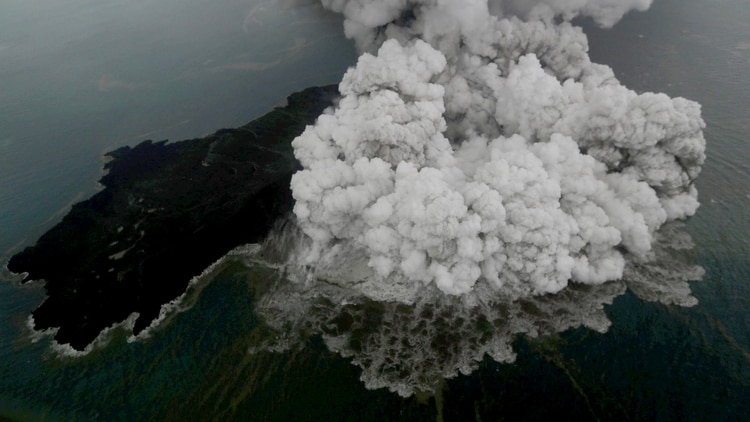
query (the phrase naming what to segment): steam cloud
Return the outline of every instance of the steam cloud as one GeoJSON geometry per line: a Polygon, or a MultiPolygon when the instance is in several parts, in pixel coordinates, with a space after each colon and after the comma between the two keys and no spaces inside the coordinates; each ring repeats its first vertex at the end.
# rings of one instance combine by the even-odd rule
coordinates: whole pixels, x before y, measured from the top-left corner
{"type": "Polygon", "coordinates": [[[346,73],[340,85],[341,100],[292,143],[303,168],[292,180],[297,224],[312,241],[301,255],[313,276],[345,285],[372,299],[413,303],[428,290],[479,301],[488,296],[524,298],[560,292],[571,282],[596,286],[623,277],[628,261],[645,262],[652,258],[656,231],[667,222],[692,215],[699,205],[693,183],[705,158],[704,124],[698,103],[654,93],[637,94],[620,84],[609,67],[590,62],[586,35],[569,21],[576,16],[589,16],[603,26],[611,26],[630,10],[646,10],[651,0],[322,0],[323,6],[345,16],[345,31],[362,52],[357,65],[346,73]]]}
{"type": "MultiPolygon", "coordinates": [[[[647,262],[628,261],[622,280],[596,285],[573,284],[559,293],[518,299],[498,297],[488,283],[478,283],[471,297],[482,297],[469,307],[465,302],[466,296],[445,295],[435,289],[429,294],[421,294],[409,305],[394,301],[378,301],[367,298],[349,286],[329,283],[300,283],[287,280],[281,272],[278,280],[256,287],[259,299],[254,310],[264,323],[255,334],[250,353],[279,352],[303,348],[312,336],[320,336],[330,350],[348,358],[362,370],[361,379],[368,389],[385,388],[406,397],[417,391],[432,392],[439,390],[443,379],[473,372],[486,355],[498,362],[512,363],[517,357],[512,345],[518,335],[529,337],[547,336],[581,326],[603,333],[612,325],[603,308],[625,292],[626,287],[643,300],[685,306],[694,305],[697,301],[690,293],[689,282],[703,277],[703,269],[691,263],[694,259],[691,239],[678,222],[665,224],[655,235],[652,251],[654,259],[647,262]]],[[[268,280],[268,268],[284,261],[290,247],[296,247],[300,234],[294,230],[278,230],[264,245],[245,256],[247,267],[260,269],[261,275],[249,278],[268,280]]]]}
{"type": "Polygon", "coordinates": [[[603,307],[628,288],[641,299],[685,306],[695,305],[688,282],[702,278],[702,268],[690,264],[691,241],[677,221],[693,214],[699,205],[693,183],[706,156],[700,107],[695,102],[653,93],[638,94],[620,85],[609,67],[590,62],[586,34],[569,22],[576,16],[588,16],[603,26],[612,26],[629,10],[646,10],[651,0],[322,0],[324,7],[344,15],[346,32],[363,54],[340,82],[341,99],[292,143],[303,169],[292,178],[296,223],[276,231],[248,260],[263,267],[280,265],[285,272],[261,294],[255,310],[265,323],[252,352],[285,350],[303,346],[310,336],[320,336],[331,350],[351,359],[368,388],[387,388],[402,395],[436,390],[444,378],[472,372],[486,355],[499,362],[514,361],[513,341],[520,333],[529,337],[554,334],[580,325],[604,333],[610,324],[603,307]]]}

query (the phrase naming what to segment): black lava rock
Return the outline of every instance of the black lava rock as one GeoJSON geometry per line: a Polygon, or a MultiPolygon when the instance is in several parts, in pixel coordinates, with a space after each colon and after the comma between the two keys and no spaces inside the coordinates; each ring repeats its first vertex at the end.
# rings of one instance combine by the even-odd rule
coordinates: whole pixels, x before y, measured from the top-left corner
{"type": "Polygon", "coordinates": [[[192,278],[236,246],[261,240],[268,232],[276,218],[289,212],[293,204],[289,187],[290,178],[299,166],[293,155],[291,141],[339,96],[335,85],[321,88],[310,88],[290,96],[287,104],[237,129],[222,129],[207,137],[174,143],[146,141],[134,147],[123,147],[106,154],[113,159],[104,166],[108,172],[100,181],[105,188],[90,198],[73,206],[64,219],[41,237],[36,244],[11,257],[7,267],[14,273],[28,273],[24,280],[44,280],[48,298],[33,313],[36,329],[59,327],[55,340],[82,351],[105,328],[124,320],[133,312],[140,313],[134,328],[136,334],[148,326],[158,315],[161,306],[182,294],[192,278]]]}

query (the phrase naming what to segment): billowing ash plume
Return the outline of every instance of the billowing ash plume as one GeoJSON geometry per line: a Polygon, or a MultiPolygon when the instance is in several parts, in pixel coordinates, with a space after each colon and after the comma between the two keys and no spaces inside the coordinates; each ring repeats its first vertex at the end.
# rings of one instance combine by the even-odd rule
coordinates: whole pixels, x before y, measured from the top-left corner
{"type": "MultiPolygon", "coordinates": [[[[512,345],[518,335],[529,337],[548,336],[581,326],[604,333],[611,325],[603,306],[629,289],[643,300],[687,306],[695,305],[696,299],[690,295],[689,281],[701,279],[703,268],[691,264],[692,241],[679,223],[667,223],[655,236],[652,251],[654,259],[647,262],[628,261],[622,280],[596,285],[573,284],[557,294],[514,299],[495,295],[490,284],[481,283],[474,287],[474,303],[467,305],[465,296],[444,295],[435,289],[419,295],[409,304],[393,301],[377,301],[366,297],[348,284],[290,282],[282,278],[257,289],[259,298],[254,310],[264,323],[255,334],[251,352],[282,351],[304,347],[310,337],[320,336],[330,350],[348,358],[362,370],[361,378],[367,388],[386,388],[406,397],[416,392],[435,392],[444,379],[474,371],[486,355],[498,362],[513,362],[517,357],[512,345]]],[[[247,256],[252,271],[253,263],[261,263],[262,276],[248,279],[269,279],[268,265],[283,261],[288,253],[286,248],[298,246],[299,233],[294,230],[278,230],[263,246],[247,256]]]]}
{"type": "Polygon", "coordinates": [[[651,0],[322,0],[325,7],[345,15],[345,31],[363,52],[356,66],[347,72],[340,85],[341,101],[294,141],[295,154],[304,168],[292,180],[297,222],[313,243],[304,256],[314,276],[349,285],[373,299],[412,302],[425,290],[436,288],[448,295],[468,296],[479,291],[517,298],[560,292],[571,282],[594,285],[623,278],[627,260],[646,261],[651,257],[655,234],[665,222],[693,215],[698,205],[694,183],[706,155],[699,104],[653,93],[638,94],[620,85],[610,68],[590,62],[586,35],[569,20],[583,14],[604,26],[612,25],[631,9],[646,10],[651,0]]]}

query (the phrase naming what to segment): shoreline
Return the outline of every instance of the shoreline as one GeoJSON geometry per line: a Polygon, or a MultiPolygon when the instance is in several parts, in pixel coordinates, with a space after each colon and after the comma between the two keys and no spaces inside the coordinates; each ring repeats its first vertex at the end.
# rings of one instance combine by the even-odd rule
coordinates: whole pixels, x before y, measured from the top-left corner
{"type": "Polygon", "coordinates": [[[40,237],[35,244],[12,256],[7,264],[8,271],[23,279],[21,283],[43,280],[47,298],[30,315],[35,331],[55,330],[54,341],[63,347],[82,352],[106,330],[133,319],[127,328],[136,339],[148,331],[153,322],[164,318],[163,307],[184,295],[192,280],[237,247],[262,240],[278,217],[289,211],[293,205],[288,181],[299,166],[292,153],[291,141],[319,116],[338,96],[337,86],[307,88],[289,96],[286,107],[279,107],[239,128],[219,130],[210,136],[177,142],[145,141],[133,147],[126,146],[106,153],[101,184],[103,188],[87,199],[72,206],[64,219],[40,237]]]}

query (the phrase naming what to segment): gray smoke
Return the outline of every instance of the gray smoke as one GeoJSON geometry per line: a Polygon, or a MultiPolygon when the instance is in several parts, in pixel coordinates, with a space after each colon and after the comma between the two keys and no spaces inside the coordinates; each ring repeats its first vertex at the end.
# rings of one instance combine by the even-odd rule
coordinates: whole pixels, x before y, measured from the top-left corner
{"type": "MultiPolygon", "coordinates": [[[[361,369],[361,378],[367,388],[386,388],[406,397],[416,392],[436,392],[445,378],[473,372],[487,355],[497,362],[511,363],[517,357],[512,345],[519,334],[531,338],[554,335],[569,329],[583,326],[603,334],[612,325],[603,308],[628,288],[643,300],[686,306],[695,305],[688,283],[702,277],[703,269],[691,264],[692,241],[678,223],[669,223],[656,234],[652,250],[655,259],[644,262],[628,261],[622,280],[596,285],[572,284],[557,294],[534,296],[518,299],[497,296],[488,283],[477,283],[472,295],[446,295],[429,285],[409,305],[398,301],[377,301],[365,296],[349,282],[339,285],[329,282],[302,283],[290,281],[279,272],[279,279],[255,287],[259,298],[254,310],[263,322],[253,334],[254,342],[250,352],[280,352],[303,348],[310,338],[320,336],[330,350],[348,358],[361,369]]],[[[247,255],[250,272],[259,269],[259,275],[247,279],[268,280],[271,276],[267,268],[284,261],[290,248],[296,248],[300,233],[288,226],[286,230],[277,230],[264,246],[247,255]]]]}
{"type": "Polygon", "coordinates": [[[543,336],[582,326],[604,333],[610,324],[603,307],[628,289],[644,300],[686,306],[697,304],[688,282],[702,278],[702,268],[690,264],[691,241],[677,221],[693,214],[699,206],[694,183],[705,157],[704,125],[698,103],[654,93],[639,94],[620,85],[609,67],[590,62],[586,35],[570,19],[586,15],[603,26],[612,26],[629,10],[646,10],[651,0],[322,0],[324,7],[344,15],[346,32],[363,54],[340,82],[341,99],[292,143],[303,169],[293,177],[294,223],[276,231],[249,259],[251,263],[281,267],[280,279],[261,294],[255,310],[264,322],[253,351],[280,351],[303,346],[311,336],[320,336],[329,348],[363,369],[361,377],[367,388],[387,388],[402,395],[436,390],[444,378],[472,372],[486,355],[501,363],[515,360],[512,343],[518,335],[543,336]]]}
{"type": "Polygon", "coordinates": [[[303,168],[292,180],[297,223],[311,240],[309,248],[297,255],[314,279],[323,279],[346,285],[373,299],[413,303],[425,289],[436,287],[445,294],[458,296],[495,295],[517,298],[560,292],[572,283],[596,285],[623,278],[627,259],[650,260],[656,231],[666,222],[691,216],[699,206],[694,183],[705,157],[704,125],[697,102],[653,93],[638,94],[619,84],[610,68],[589,61],[587,37],[569,19],[587,15],[605,27],[612,25],[631,9],[646,10],[650,0],[507,0],[322,0],[324,6],[345,16],[345,30],[362,52],[357,64],[346,73],[340,85],[341,99],[292,143],[303,168]]]}

